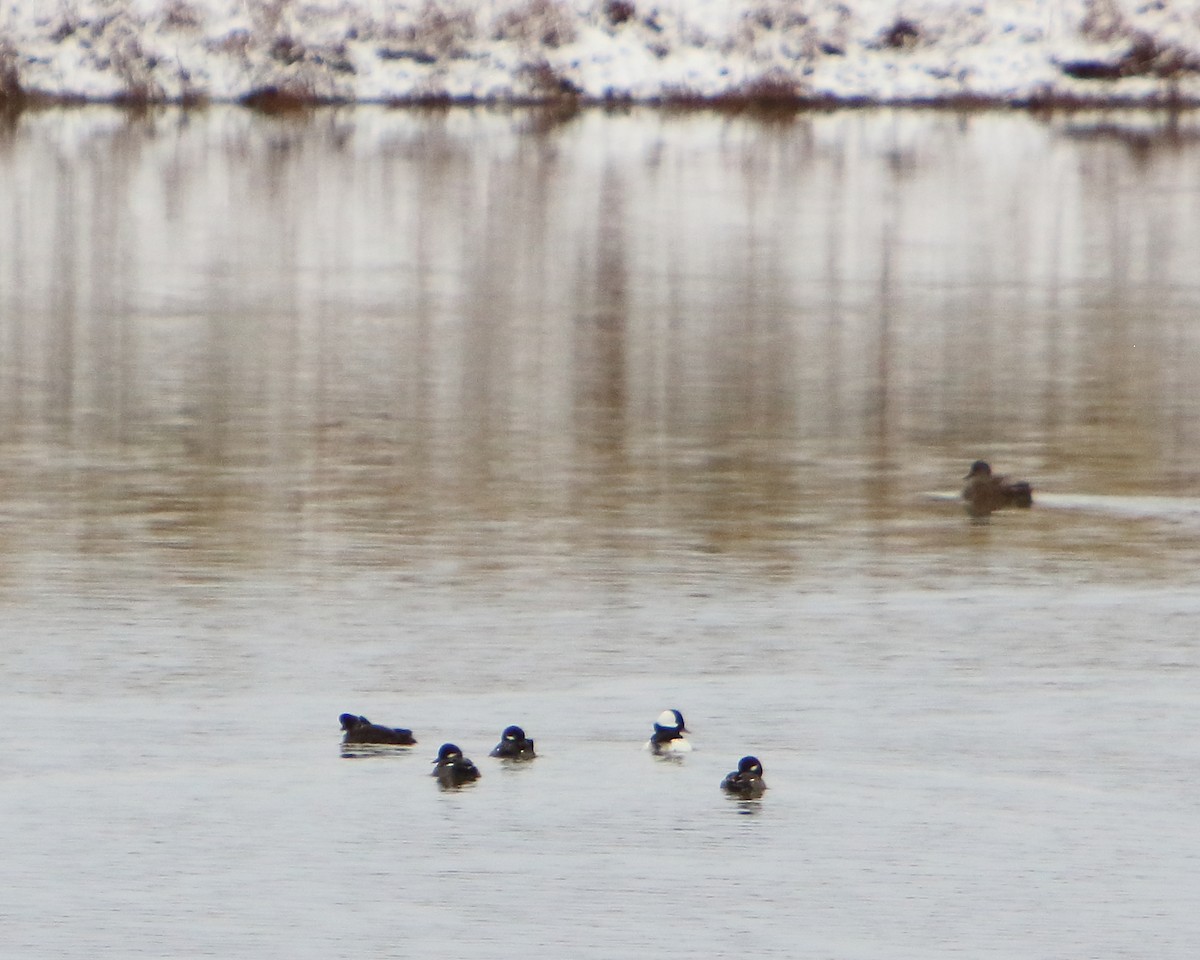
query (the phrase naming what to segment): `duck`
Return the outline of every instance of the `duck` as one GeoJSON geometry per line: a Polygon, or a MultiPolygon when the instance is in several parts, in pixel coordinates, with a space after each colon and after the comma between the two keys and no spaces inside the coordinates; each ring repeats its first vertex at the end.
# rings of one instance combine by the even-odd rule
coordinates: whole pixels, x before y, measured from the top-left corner
{"type": "Polygon", "coordinates": [[[962,495],[968,514],[974,518],[986,518],[995,510],[1008,507],[1029,508],[1032,504],[1032,487],[1028,481],[1011,479],[1003,475],[993,474],[990,466],[986,461],[978,460],[972,464],[968,473],[964,478],[965,482],[962,495]]]}
{"type": "Polygon", "coordinates": [[[463,756],[461,749],[453,743],[445,743],[440,747],[437,757],[434,761],[435,766],[432,774],[443,788],[455,788],[478,780],[481,775],[478,769],[472,761],[463,756]]]}
{"type": "Polygon", "coordinates": [[[656,755],[678,755],[692,750],[692,745],[683,735],[688,732],[681,712],[675,708],[662,711],[654,724],[653,734],[645,747],[656,755]]]}
{"type": "Polygon", "coordinates": [[[524,730],[520,726],[510,725],[504,729],[501,740],[491,752],[490,756],[503,759],[516,760],[527,760],[535,758],[534,741],[526,737],[524,730]]]}
{"type": "Polygon", "coordinates": [[[342,743],[372,744],[415,745],[416,741],[411,730],[400,728],[391,728],[372,723],[364,716],[342,713],[339,718],[344,734],[342,743]]]}
{"type": "Polygon", "coordinates": [[[738,762],[738,769],[727,774],[721,783],[721,788],[732,796],[741,799],[759,799],[768,788],[763,779],[763,766],[755,756],[745,756],[738,762]]]}

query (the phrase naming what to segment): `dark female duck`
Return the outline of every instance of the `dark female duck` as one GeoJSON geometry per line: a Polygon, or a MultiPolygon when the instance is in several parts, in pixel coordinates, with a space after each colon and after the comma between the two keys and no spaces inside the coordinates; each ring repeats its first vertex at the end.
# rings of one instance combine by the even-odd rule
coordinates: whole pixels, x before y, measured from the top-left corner
{"type": "Polygon", "coordinates": [[[368,719],[363,716],[344,713],[339,718],[344,734],[342,743],[347,744],[378,744],[411,745],[416,743],[411,730],[400,728],[391,728],[371,723],[368,719]]]}
{"type": "Polygon", "coordinates": [[[512,760],[529,760],[536,757],[533,740],[526,737],[525,733],[521,727],[514,725],[510,725],[504,729],[501,739],[490,755],[497,758],[512,760]]]}
{"type": "Polygon", "coordinates": [[[767,787],[763,779],[763,769],[759,760],[752,756],[745,756],[739,762],[737,770],[729,773],[721,783],[721,788],[732,796],[741,799],[756,799],[762,796],[767,787]]]}
{"type": "Polygon", "coordinates": [[[463,756],[461,749],[452,743],[445,743],[440,747],[432,774],[443,788],[455,788],[478,780],[481,775],[474,763],[463,756]]]}
{"type": "Polygon", "coordinates": [[[1029,508],[1032,504],[1032,487],[1027,481],[1011,479],[1007,476],[993,474],[987,462],[980,460],[973,463],[966,477],[962,495],[968,514],[974,518],[985,518],[996,510],[1008,507],[1029,508]]]}

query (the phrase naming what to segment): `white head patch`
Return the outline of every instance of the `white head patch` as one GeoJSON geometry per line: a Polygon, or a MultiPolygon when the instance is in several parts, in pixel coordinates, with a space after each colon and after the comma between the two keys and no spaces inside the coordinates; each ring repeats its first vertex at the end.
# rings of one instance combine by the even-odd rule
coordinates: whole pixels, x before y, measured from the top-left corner
{"type": "Polygon", "coordinates": [[[665,710],[659,716],[656,721],[656,726],[667,728],[676,728],[678,725],[674,712],[671,710],[665,710]]]}

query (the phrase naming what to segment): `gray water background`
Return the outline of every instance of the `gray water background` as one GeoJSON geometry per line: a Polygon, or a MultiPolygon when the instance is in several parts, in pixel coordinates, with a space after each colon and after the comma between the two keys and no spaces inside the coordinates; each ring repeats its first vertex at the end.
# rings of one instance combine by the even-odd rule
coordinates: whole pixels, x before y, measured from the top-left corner
{"type": "Polygon", "coordinates": [[[0,128],[0,875],[0,955],[24,958],[662,957],[979,958],[1194,958],[1198,920],[1197,534],[1200,530],[1200,141],[1193,121],[1141,113],[1051,116],[854,111],[785,119],[705,114],[346,110],[268,118],[237,110],[128,112],[95,108],[23,113],[0,128]],[[976,456],[1034,482],[1036,507],[971,525],[952,496],[976,456]],[[339,756],[337,715],[345,709],[416,730],[417,748],[357,760],[339,756]],[[697,749],[682,764],[657,762],[640,748],[663,707],[683,709],[697,749]],[[442,793],[427,772],[442,741],[457,741],[485,773],[474,788],[442,793]],[[749,752],[762,758],[770,790],[760,803],[729,802],[716,784],[749,752]],[[506,768],[485,754],[514,721],[538,740],[537,762],[506,768]]]}

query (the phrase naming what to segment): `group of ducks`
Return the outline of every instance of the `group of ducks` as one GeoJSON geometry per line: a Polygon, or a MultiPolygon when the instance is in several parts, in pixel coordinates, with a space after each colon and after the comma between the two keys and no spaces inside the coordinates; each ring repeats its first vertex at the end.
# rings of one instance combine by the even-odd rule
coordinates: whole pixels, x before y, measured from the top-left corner
{"type": "MultiPolygon", "coordinates": [[[[961,496],[971,518],[986,518],[995,510],[1007,507],[1029,508],[1032,504],[1032,488],[1028,482],[993,474],[987,461],[979,460],[972,463],[961,496]]],[[[374,724],[363,716],[345,713],[340,716],[344,744],[362,744],[411,746],[417,743],[411,730],[374,724]]],[[[679,709],[665,710],[655,722],[646,749],[659,756],[679,756],[691,750],[684,719],[679,709]]],[[[443,788],[456,788],[478,780],[482,774],[454,743],[444,743],[439,749],[432,774],[443,788]]],[[[761,762],[755,756],[745,756],[739,761],[738,769],[727,774],[719,786],[727,793],[740,799],[758,799],[766,790],[761,762]]],[[[499,742],[490,753],[492,757],[512,761],[527,761],[536,758],[535,744],[519,726],[511,725],[504,729],[499,742]]]]}
{"type": "MultiPolygon", "coordinates": [[[[364,716],[344,713],[339,717],[343,732],[343,744],[414,745],[416,741],[411,730],[384,726],[372,723],[364,716]]],[[[691,744],[686,738],[687,729],[681,712],[676,709],[664,710],[653,724],[653,732],[645,747],[655,755],[667,757],[679,756],[692,750],[691,744]]],[[[439,749],[432,774],[443,788],[456,788],[478,780],[481,775],[475,764],[454,743],[444,743],[439,749]]],[[[738,799],[759,799],[766,790],[761,762],[754,756],[745,756],[739,761],[738,769],[729,773],[721,782],[721,789],[738,799]]],[[[509,761],[527,761],[536,758],[534,743],[519,726],[511,725],[504,729],[499,742],[491,751],[490,756],[509,761]]]]}
{"type": "MultiPolygon", "coordinates": [[[[339,718],[343,731],[343,744],[411,746],[417,742],[410,729],[394,728],[372,723],[365,716],[343,713],[339,718]]],[[[463,755],[462,749],[452,743],[444,743],[438,752],[433,773],[443,787],[457,787],[478,780],[481,775],[474,763],[463,755]]],[[[536,757],[534,741],[528,738],[521,727],[512,724],[503,731],[500,741],[490,755],[498,758],[516,761],[530,760],[536,757]]]]}

